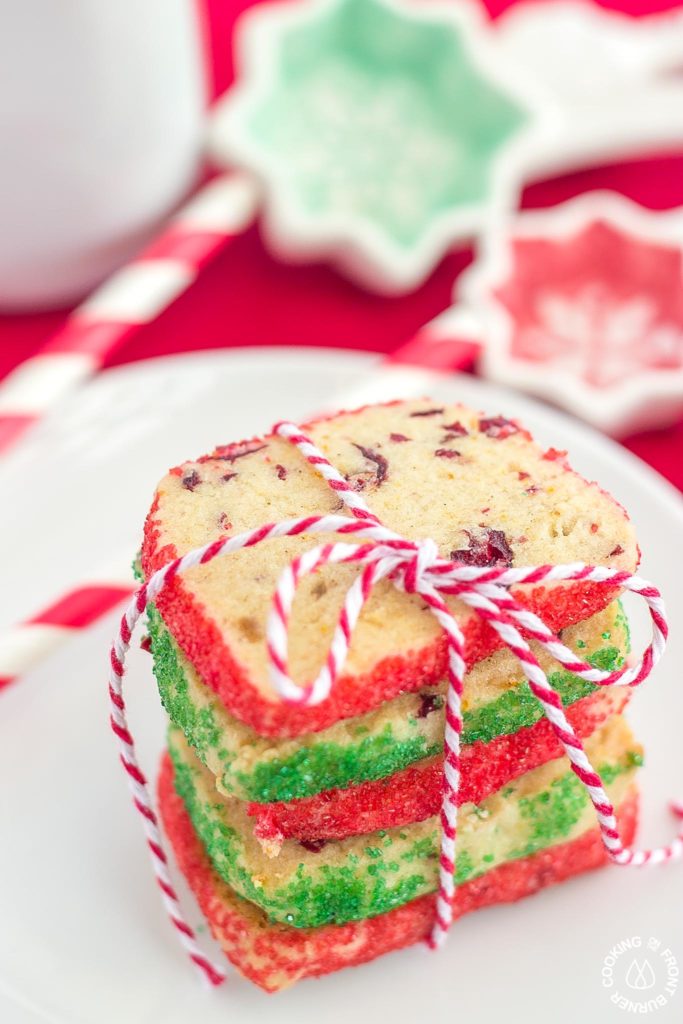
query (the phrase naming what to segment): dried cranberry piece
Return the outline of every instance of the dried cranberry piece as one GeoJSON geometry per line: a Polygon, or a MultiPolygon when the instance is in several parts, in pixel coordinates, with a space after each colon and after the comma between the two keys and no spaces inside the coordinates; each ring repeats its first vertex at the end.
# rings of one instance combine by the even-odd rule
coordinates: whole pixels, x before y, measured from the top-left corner
{"type": "Polygon", "coordinates": [[[461,456],[461,452],[455,449],[440,448],[435,450],[434,455],[437,457],[451,459],[456,458],[461,456]]]}
{"type": "Polygon", "coordinates": [[[469,547],[464,549],[458,549],[450,551],[450,559],[465,565],[483,567],[511,567],[514,556],[504,532],[497,529],[484,528],[483,532],[478,536],[469,531],[465,531],[469,540],[469,547]]]}
{"type": "Polygon", "coordinates": [[[230,472],[225,474],[221,477],[222,481],[227,482],[239,475],[235,472],[230,472]]]}
{"type": "Polygon", "coordinates": [[[408,436],[400,433],[391,433],[389,436],[391,441],[398,443],[403,442],[407,442],[411,440],[408,436]]]}
{"type": "Polygon", "coordinates": [[[550,447],[543,453],[542,458],[548,461],[561,461],[565,459],[567,455],[567,450],[560,450],[550,447]]]}
{"type": "Polygon", "coordinates": [[[375,464],[376,468],[375,475],[375,482],[377,486],[380,486],[387,476],[388,470],[388,462],[385,457],[372,449],[353,442],[353,446],[359,450],[365,459],[375,464]]]}
{"type": "Polygon", "coordinates": [[[621,544],[617,544],[609,554],[608,557],[613,557],[624,553],[624,549],[621,544]]]}
{"type": "Polygon", "coordinates": [[[327,844],[328,840],[322,839],[301,839],[298,844],[308,851],[316,853],[323,849],[326,844],[327,844]]]}
{"type": "Polygon", "coordinates": [[[456,420],[452,424],[443,424],[443,429],[453,436],[468,436],[468,431],[461,422],[456,420]]]}
{"type": "Polygon", "coordinates": [[[201,476],[194,468],[193,470],[184,474],[181,481],[183,487],[192,492],[201,482],[201,476]]]}
{"type": "Polygon", "coordinates": [[[429,417],[442,414],[444,411],[444,407],[440,408],[436,408],[420,411],[415,411],[409,414],[412,418],[424,417],[429,417]]]}
{"type": "Polygon", "coordinates": [[[530,476],[529,472],[524,471],[518,471],[518,480],[521,481],[528,479],[530,476]]]}
{"type": "Polygon", "coordinates": [[[479,431],[490,437],[503,440],[516,433],[520,432],[520,427],[512,421],[502,416],[497,416],[479,420],[479,431]]]}
{"type": "Polygon", "coordinates": [[[237,459],[265,449],[267,444],[256,444],[253,442],[247,442],[242,444],[218,447],[213,455],[204,457],[199,461],[226,461],[233,464],[237,459]]]}
{"type": "Polygon", "coordinates": [[[417,718],[425,718],[433,712],[443,707],[443,698],[438,694],[420,694],[420,705],[417,714],[417,718]]]}
{"type": "Polygon", "coordinates": [[[279,480],[286,480],[288,473],[286,467],[280,464],[276,464],[275,468],[276,470],[277,476],[279,480]]]}

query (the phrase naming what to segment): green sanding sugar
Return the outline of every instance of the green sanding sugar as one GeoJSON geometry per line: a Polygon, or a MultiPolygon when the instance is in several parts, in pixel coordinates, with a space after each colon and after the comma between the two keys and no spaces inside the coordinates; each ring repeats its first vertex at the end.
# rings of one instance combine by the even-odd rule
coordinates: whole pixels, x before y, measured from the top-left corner
{"type": "MultiPolygon", "coordinates": [[[[324,791],[389,777],[417,761],[437,755],[442,750],[442,741],[430,742],[419,729],[417,719],[411,716],[406,724],[410,735],[397,736],[390,723],[385,722],[380,731],[371,732],[365,724],[359,724],[344,743],[327,741],[321,736],[307,737],[306,741],[285,756],[273,756],[273,748],[267,749],[267,756],[255,756],[248,767],[236,763],[239,751],[230,750],[219,718],[226,713],[207,688],[207,699],[202,705],[195,700],[183,667],[181,654],[155,607],[148,607],[148,623],[156,677],[162,701],[173,723],[181,728],[201,759],[219,777],[224,791],[242,799],[265,803],[303,798],[324,791]]],[[[540,720],[542,716],[540,705],[525,681],[483,706],[465,711],[463,718],[463,743],[488,742],[500,735],[511,734],[540,720]]],[[[567,707],[598,688],[562,670],[549,675],[567,707]]],[[[612,671],[623,662],[623,653],[615,646],[607,646],[593,653],[588,659],[593,666],[612,671]]]]}
{"type": "Polygon", "coordinates": [[[336,787],[345,787],[356,782],[388,777],[415,761],[436,755],[442,744],[428,744],[422,734],[397,742],[389,724],[377,735],[363,735],[360,740],[347,745],[319,742],[300,747],[287,757],[256,761],[249,773],[233,767],[234,755],[223,745],[223,735],[214,712],[218,699],[200,709],[192,701],[187,680],[178,656],[178,650],[155,608],[150,607],[147,612],[154,659],[154,670],[162,702],[172,722],[182,730],[205,765],[210,749],[220,760],[223,768],[221,780],[226,791],[241,798],[262,802],[288,801],[336,787]]]}
{"type": "MultiPolygon", "coordinates": [[[[551,783],[548,790],[536,796],[520,799],[519,806],[522,817],[530,823],[530,833],[527,843],[514,853],[515,857],[529,856],[548,845],[549,841],[557,842],[559,838],[566,838],[570,832],[580,810],[586,805],[587,799],[586,789],[579,779],[572,771],[551,783]]],[[[605,764],[598,771],[604,786],[608,786],[626,772],[632,771],[643,764],[642,754],[637,751],[629,751],[624,755],[623,763],[605,764]]]]}
{"type": "MultiPolygon", "coordinates": [[[[568,836],[587,800],[586,789],[575,775],[571,772],[552,782],[548,790],[532,797],[519,799],[520,816],[529,823],[528,840],[524,846],[515,851],[515,857],[528,856],[547,846],[552,842],[568,836]]],[[[613,771],[618,774],[616,765],[613,771]]]]}
{"type": "Polygon", "coordinates": [[[255,762],[250,773],[232,768],[234,757],[225,747],[214,709],[219,704],[217,699],[200,709],[193,702],[179,656],[178,648],[165,627],[157,610],[151,605],[147,610],[155,673],[162,702],[173,723],[181,728],[203,762],[207,764],[207,752],[212,750],[223,765],[222,783],[226,790],[241,798],[262,802],[288,801],[336,787],[345,787],[353,783],[387,777],[418,760],[436,755],[442,744],[429,744],[420,733],[405,740],[396,740],[389,724],[376,735],[363,734],[359,741],[347,744],[317,742],[300,747],[286,758],[273,757],[255,762]]]}
{"type": "MultiPolygon", "coordinates": [[[[609,785],[617,778],[620,773],[620,766],[606,765],[600,774],[604,785],[609,785]]],[[[625,758],[627,767],[631,769],[642,767],[644,760],[643,755],[638,751],[629,751],[625,758]]]]}
{"type": "Polygon", "coordinates": [[[197,707],[191,699],[188,682],[178,657],[178,650],[168,631],[163,625],[160,615],[153,605],[149,605],[147,610],[148,624],[153,654],[153,668],[163,705],[173,723],[181,729],[202,760],[205,761],[205,753],[208,748],[215,748],[219,757],[228,766],[232,758],[230,754],[221,744],[221,731],[211,706],[197,707]]]}
{"type": "Polygon", "coordinates": [[[289,801],[334,788],[345,788],[355,783],[388,777],[415,761],[433,756],[440,752],[442,744],[428,744],[421,735],[401,742],[395,739],[388,725],[379,735],[365,736],[359,744],[342,745],[324,742],[301,748],[286,759],[275,758],[255,764],[251,773],[235,772],[235,776],[243,791],[250,794],[249,798],[257,802],[289,801]]]}
{"type": "MultiPolygon", "coordinates": [[[[304,928],[357,920],[386,912],[421,895],[435,891],[438,883],[438,818],[432,818],[433,830],[424,835],[424,822],[413,827],[423,833],[412,840],[410,827],[342,842],[325,845],[328,849],[341,851],[339,860],[325,862],[325,857],[301,847],[301,862],[292,861],[291,852],[300,848],[293,839],[287,842],[288,856],[284,868],[275,860],[264,859],[250,833],[250,822],[235,828],[228,822],[237,802],[207,798],[206,775],[186,746],[175,743],[172,729],[168,741],[175,771],[175,785],[214,866],[223,879],[242,896],[262,907],[271,919],[304,928]]],[[[586,791],[572,772],[566,772],[538,793],[520,799],[512,786],[507,800],[497,800],[487,818],[473,830],[469,825],[460,831],[456,859],[456,882],[463,883],[502,863],[525,856],[573,837],[590,803],[586,791]]],[[[634,755],[622,757],[620,763],[603,765],[600,772],[607,785],[634,770],[634,755]]]]}
{"type": "Polygon", "coordinates": [[[358,857],[358,862],[333,867],[324,864],[317,870],[310,871],[301,863],[286,884],[269,890],[255,880],[245,865],[242,840],[235,830],[226,825],[220,804],[213,805],[202,802],[195,787],[194,773],[169,743],[175,771],[175,785],[187,808],[194,826],[219,874],[241,895],[263,908],[271,918],[300,927],[317,927],[326,923],[358,920],[384,912],[409,901],[428,889],[425,877],[416,870],[396,864],[392,870],[383,860],[369,862],[358,857]],[[392,877],[389,882],[385,876],[388,872],[392,877]]]}
{"type": "MultiPolygon", "coordinates": [[[[521,728],[533,725],[543,717],[542,707],[526,681],[482,707],[466,712],[463,716],[462,743],[488,742],[500,735],[513,734],[521,728]]],[[[549,673],[549,682],[558,693],[566,707],[594,692],[597,686],[565,671],[549,673]]],[[[586,659],[592,666],[607,671],[613,671],[623,663],[622,653],[615,647],[607,647],[596,651],[586,659]]]]}

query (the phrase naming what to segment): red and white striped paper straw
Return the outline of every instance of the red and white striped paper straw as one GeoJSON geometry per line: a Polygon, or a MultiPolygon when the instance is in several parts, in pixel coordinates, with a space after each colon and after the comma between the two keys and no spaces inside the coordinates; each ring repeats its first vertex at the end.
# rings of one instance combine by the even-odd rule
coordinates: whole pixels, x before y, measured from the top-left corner
{"type": "Polygon", "coordinates": [[[378,364],[361,383],[346,389],[331,404],[340,408],[353,408],[384,401],[425,395],[447,375],[473,369],[482,347],[481,327],[475,316],[463,307],[453,305],[423,326],[406,342],[380,360],[378,364]]]}
{"type": "Polygon", "coordinates": [[[134,260],[116,272],[70,315],[63,327],[49,340],[39,353],[27,360],[6,377],[0,386],[0,453],[10,448],[24,432],[75,387],[100,368],[105,359],[137,330],[157,317],[193,284],[202,268],[232,239],[240,235],[253,221],[258,207],[258,189],[252,178],[240,173],[230,173],[215,178],[194,195],[170,221],[161,234],[134,260]]]}
{"type": "Polygon", "coordinates": [[[72,587],[31,616],[0,633],[0,691],[35,666],[65,642],[103,617],[130,596],[135,588],[130,567],[131,557],[129,553],[115,563],[105,566],[90,579],[72,587]]]}
{"type": "MultiPolygon", "coordinates": [[[[448,310],[422,328],[406,343],[384,358],[360,385],[339,395],[332,404],[347,408],[398,397],[428,393],[435,379],[447,373],[470,368],[479,350],[475,323],[459,310],[448,310]]],[[[134,588],[127,582],[132,550],[124,554],[110,574],[97,573],[98,585],[87,582],[69,589],[48,607],[0,634],[0,689],[37,664],[78,631],[95,623],[134,588]]],[[[0,413],[0,434],[2,429],[2,417],[0,413]]]]}
{"type": "Polygon", "coordinates": [[[417,331],[413,337],[384,358],[382,367],[403,366],[417,367],[437,373],[450,373],[471,368],[478,358],[482,344],[482,328],[476,317],[465,307],[454,305],[441,313],[417,331]]]}

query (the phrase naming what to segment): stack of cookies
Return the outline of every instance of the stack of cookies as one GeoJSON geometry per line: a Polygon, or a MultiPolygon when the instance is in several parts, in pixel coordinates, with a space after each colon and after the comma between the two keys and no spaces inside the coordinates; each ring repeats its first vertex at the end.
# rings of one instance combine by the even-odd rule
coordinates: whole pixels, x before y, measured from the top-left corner
{"type": "MultiPolygon", "coordinates": [[[[446,650],[440,627],[421,599],[383,580],[374,589],[354,632],[348,659],[329,699],[314,707],[285,705],[270,684],[265,637],[266,617],[280,574],[294,557],[320,541],[304,535],[264,541],[175,577],[149,608],[149,631],[155,674],[171,726],[158,786],[162,818],[179,864],[225,953],[243,974],[268,991],[379,956],[428,936],[434,917],[439,861],[446,650]]],[[[633,571],[639,558],[634,532],[625,512],[608,494],[570,470],[564,452],[540,449],[517,422],[418,400],[373,407],[315,422],[304,430],[386,525],[409,539],[433,538],[443,556],[470,566],[507,566],[585,562],[633,571]]],[[[517,660],[483,621],[454,598],[448,599],[465,634],[467,666],[456,866],[456,916],[485,905],[513,900],[605,862],[592,805],[531,693],[517,660]]],[[[170,471],[159,485],[147,520],[141,562],[145,578],[171,559],[216,538],[284,519],[342,511],[338,497],[288,440],[271,436],[226,446],[170,471]]],[[[597,687],[574,676],[535,649],[616,809],[626,843],[634,836],[636,806],[634,775],[642,754],[622,715],[628,691],[597,687]]],[[[629,651],[628,626],[616,592],[591,584],[572,582],[513,587],[519,600],[537,612],[585,662],[610,671],[623,663],[629,651]]],[[[303,685],[315,677],[325,660],[346,592],[359,571],[352,566],[328,565],[301,581],[289,626],[290,672],[303,685]]]]}

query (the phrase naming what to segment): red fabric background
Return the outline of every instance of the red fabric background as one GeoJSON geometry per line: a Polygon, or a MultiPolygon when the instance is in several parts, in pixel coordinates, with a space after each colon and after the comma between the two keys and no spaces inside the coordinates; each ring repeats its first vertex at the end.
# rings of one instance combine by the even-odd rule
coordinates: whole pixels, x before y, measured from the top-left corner
{"type": "MultiPolygon", "coordinates": [[[[111,365],[177,351],[247,345],[326,345],[388,352],[449,304],[454,278],[472,258],[468,250],[448,255],[423,287],[411,295],[389,300],[368,295],[324,266],[297,268],[282,266],[267,256],[255,228],[230,246],[203,274],[193,289],[113,356],[111,365]]],[[[531,185],[523,196],[524,207],[547,206],[591,188],[612,188],[649,207],[660,209],[683,204],[683,152],[669,152],[612,166],[606,166],[531,185]]],[[[213,73],[214,96],[228,87],[232,77],[231,31],[236,18],[254,0],[199,0],[204,17],[213,73]]],[[[62,321],[66,311],[35,315],[0,317],[0,377],[35,350],[62,321]]],[[[683,489],[683,421],[671,428],[626,438],[626,445],[683,489]]],[[[683,0],[603,0],[602,6],[636,16],[679,6],[683,0]]],[[[514,0],[486,0],[486,7],[494,18],[512,4],[514,0]]]]}

